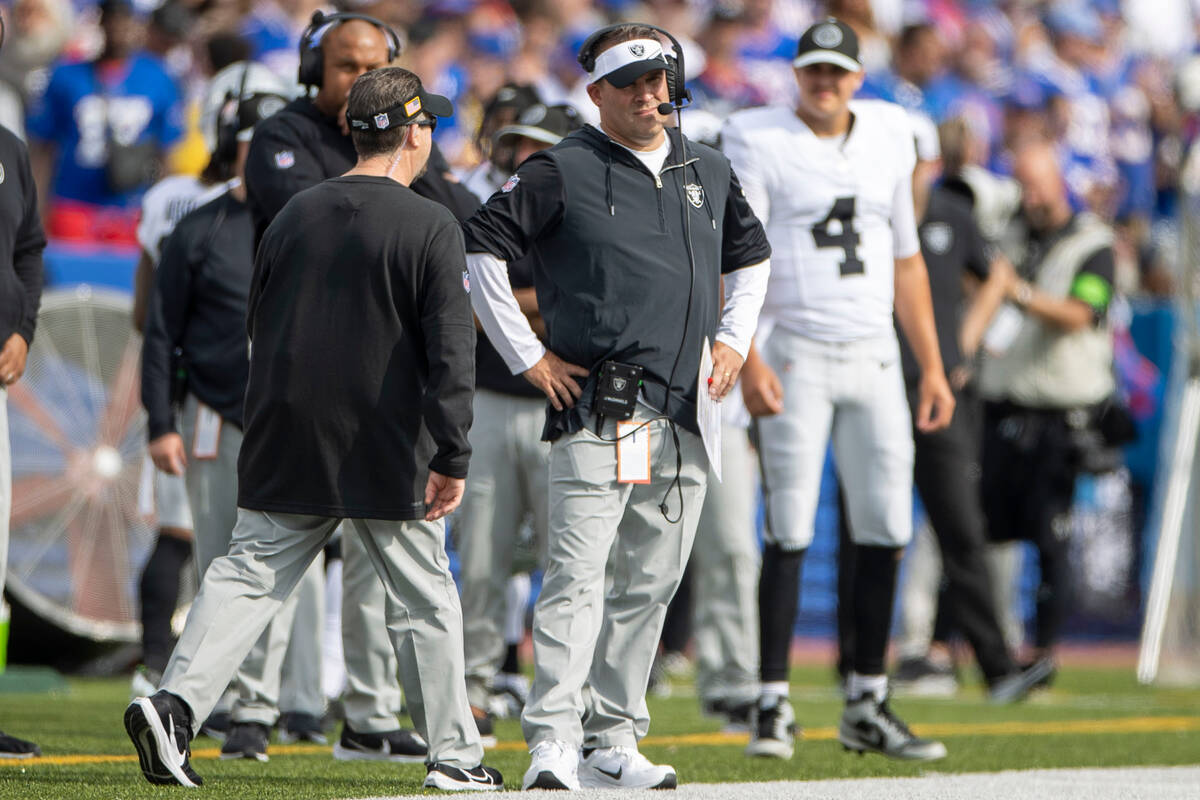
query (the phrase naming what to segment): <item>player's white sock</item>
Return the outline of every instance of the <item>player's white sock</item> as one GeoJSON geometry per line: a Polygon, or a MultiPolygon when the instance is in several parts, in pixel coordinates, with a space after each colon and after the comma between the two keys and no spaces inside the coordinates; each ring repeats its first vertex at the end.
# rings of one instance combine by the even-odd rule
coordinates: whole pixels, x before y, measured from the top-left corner
{"type": "Polygon", "coordinates": [[[775,703],[771,698],[782,699],[787,699],[789,694],[789,683],[785,681],[777,682],[765,682],[762,684],[761,695],[764,701],[768,701],[761,704],[765,707],[769,707],[775,703]]]}
{"type": "Polygon", "coordinates": [[[886,697],[888,684],[887,675],[861,675],[856,672],[851,672],[847,684],[846,692],[847,698],[852,701],[869,695],[881,703],[886,697]]]}

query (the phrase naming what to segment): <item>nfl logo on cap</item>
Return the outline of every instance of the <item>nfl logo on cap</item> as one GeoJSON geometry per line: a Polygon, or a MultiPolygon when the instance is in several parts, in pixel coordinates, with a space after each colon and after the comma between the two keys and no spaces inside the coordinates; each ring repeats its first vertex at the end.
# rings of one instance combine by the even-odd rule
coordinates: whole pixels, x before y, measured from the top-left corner
{"type": "Polygon", "coordinates": [[[389,115],[385,112],[374,115],[374,122],[377,129],[383,130],[389,127],[390,123],[389,115]]]}

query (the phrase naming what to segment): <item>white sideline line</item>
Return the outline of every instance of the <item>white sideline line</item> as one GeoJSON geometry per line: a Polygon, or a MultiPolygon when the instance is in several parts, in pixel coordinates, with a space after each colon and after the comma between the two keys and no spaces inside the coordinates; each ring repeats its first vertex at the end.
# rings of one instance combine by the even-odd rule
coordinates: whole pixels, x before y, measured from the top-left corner
{"type": "MultiPolygon", "coordinates": [[[[781,798],[803,798],[807,800],[923,800],[1030,800],[1035,797],[1050,800],[1197,800],[1200,796],[1200,766],[1162,768],[1062,769],[960,774],[939,774],[916,778],[879,778],[840,780],[707,784],[683,784],[676,792],[585,790],[562,795],[579,800],[668,800],[673,797],[691,800],[777,800],[781,798]]],[[[559,793],[528,793],[508,791],[483,795],[498,800],[514,798],[560,797],[559,793]]],[[[423,795],[407,795],[402,797],[378,797],[370,800],[399,800],[423,795]]],[[[513,775],[507,779],[519,783],[521,775],[513,775]]]]}

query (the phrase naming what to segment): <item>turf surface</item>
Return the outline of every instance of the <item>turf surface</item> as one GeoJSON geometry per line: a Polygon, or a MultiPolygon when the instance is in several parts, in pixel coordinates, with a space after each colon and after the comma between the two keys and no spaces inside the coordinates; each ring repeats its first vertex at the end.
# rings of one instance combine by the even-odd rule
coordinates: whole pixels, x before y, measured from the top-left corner
{"type": "MultiPolygon", "coordinates": [[[[1060,767],[1103,767],[1145,765],[1186,765],[1200,763],[1200,690],[1173,690],[1139,687],[1130,669],[1068,667],[1061,673],[1053,689],[1015,707],[988,706],[978,687],[968,687],[955,699],[897,698],[892,705],[918,731],[943,738],[951,754],[943,761],[921,766],[844,753],[835,738],[840,702],[826,669],[804,668],[793,673],[792,699],[805,735],[790,762],[745,759],[741,754],[744,738],[720,735],[718,722],[701,717],[688,685],[678,681],[670,699],[651,698],[652,732],[641,748],[650,759],[674,764],[682,782],[723,782],[919,775],[934,772],[963,772],[1060,767]]],[[[153,787],[143,781],[120,720],[129,695],[127,680],[69,680],[67,690],[49,694],[0,694],[0,729],[38,741],[46,755],[40,760],[0,763],[0,798],[84,800],[178,796],[182,789],[153,787]]],[[[302,798],[352,798],[421,792],[422,766],[335,762],[325,747],[272,745],[270,763],[216,761],[217,743],[204,737],[194,742],[194,766],[207,783],[195,796],[244,800],[298,800],[302,798]]],[[[500,747],[488,754],[486,762],[502,770],[510,787],[517,787],[529,760],[516,721],[497,722],[500,747]]]]}

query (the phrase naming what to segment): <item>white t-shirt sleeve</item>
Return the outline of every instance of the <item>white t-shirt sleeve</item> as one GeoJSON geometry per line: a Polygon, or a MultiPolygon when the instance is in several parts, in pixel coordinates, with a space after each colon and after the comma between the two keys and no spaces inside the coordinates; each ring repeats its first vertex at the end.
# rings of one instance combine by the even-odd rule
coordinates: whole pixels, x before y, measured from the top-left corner
{"type": "Polygon", "coordinates": [[[723,274],[724,288],[724,306],[715,339],[729,346],[744,359],[747,354],[757,326],[759,314],[766,295],[770,274],[770,259],[723,274]]]}
{"type": "Polygon", "coordinates": [[[745,193],[746,198],[751,208],[760,221],[765,226],[770,218],[770,200],[765,167],[760,156],[754,152],[747,136],[736,120],[731,120],[723,127],[721,149],[729,160],[745,193]]]}
{"type": "Polygon", "coordinates": [[[471,283],[471,300],[473,309],[484,331],[512,373],[519,374],[531,368],[545,355],[546,349],[535,334],[512,292],[506,262],[489,253],[467,253],[467,262],[471,283]]]}
{"type": "Polygon", "coordinates": [[[911,174],[897,182],[893,199],[891,220],[893,235],[893,246],[895,258],[900,259],[907,258],[918,253],[920,248],[919,239],[917,231],[913,201],[911,174]]]}
{"type": "Polygon", "coordinates": [[[897,155],[900,171],[893,194],[891,221],[893,236],[893,252],[896,259],[908,258],[918,253],[921,247],[917,229],[913,199],[913,174],[916,163],[916,146],[911,119],[907,112],[897,107],[891,110],[894,118],[894,129],[899,150],[897,155]]]}

